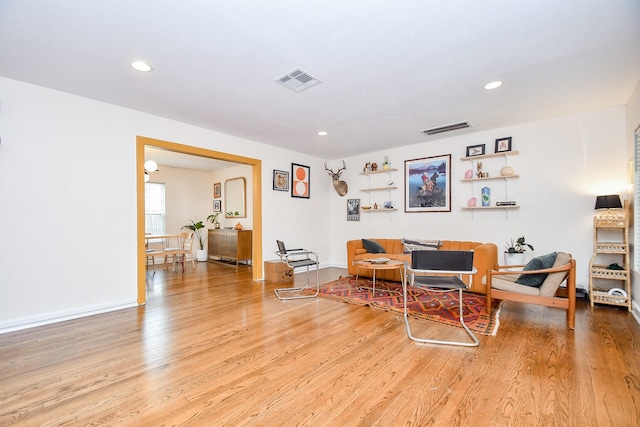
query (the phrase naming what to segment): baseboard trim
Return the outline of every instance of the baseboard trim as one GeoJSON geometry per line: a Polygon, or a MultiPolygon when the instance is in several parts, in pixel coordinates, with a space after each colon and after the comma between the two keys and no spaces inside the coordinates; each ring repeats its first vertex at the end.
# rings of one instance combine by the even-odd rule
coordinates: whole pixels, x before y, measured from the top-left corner
{"type": "Polygon", "coordinates": [[[81,308],[60,312],[52,313],[3,322],[0,322],[0,334],[2,334],[65,321],[104,313],[138,306],[136,299],[128,299],[107,304],[81,308]]]}
{"type": "Polygon", "coordinates": [[[632,309],[631,313],[638,323],[639,325],[640,323],[640,307],[632,298],[632,309]]]}

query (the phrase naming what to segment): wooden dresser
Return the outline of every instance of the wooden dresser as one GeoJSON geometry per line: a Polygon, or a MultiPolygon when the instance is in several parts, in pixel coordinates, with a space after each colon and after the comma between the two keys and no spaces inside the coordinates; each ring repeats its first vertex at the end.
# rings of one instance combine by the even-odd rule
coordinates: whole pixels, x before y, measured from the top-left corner
{"type": "Polygon", "coordinates": [[[210,261],[219,260],[230,260],[235,262],[237,266],[240,261],[244,261],[250,265],[252,258],[252,230],[218,229],[208,229],[208,257],[210,261]]]}

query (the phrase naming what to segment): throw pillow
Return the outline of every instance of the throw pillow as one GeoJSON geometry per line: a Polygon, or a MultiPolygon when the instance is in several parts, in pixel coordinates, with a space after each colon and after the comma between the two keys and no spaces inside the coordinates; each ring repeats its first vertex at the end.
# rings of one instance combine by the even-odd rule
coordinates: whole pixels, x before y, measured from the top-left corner
{"type": "Polygon", "coordinates": [[[441,240],[418,240],[402,239],[404,247],[404,253],[410,253],[414,250],[437,250],[441,245],[441,240]]]}
{"type": "MultiPolygon", "coordinates": [[[[533,258],[527,263],[523,269],[524,271],[528,271],[546,269],[553,267],[556,257],[556,251],[545,255],[533,258]]],[[[539,273],[537,274],[521,274],[516,281],[516,283],[532,287],[540,287],[549,273],[539,273]]]]}
{"type": "Polygon", "coordinates": [[[368,253],[386,253],[384,247],[377,242],[372,240],[364,239],[362,239],[363,246],[364,246],[368,253]]]}

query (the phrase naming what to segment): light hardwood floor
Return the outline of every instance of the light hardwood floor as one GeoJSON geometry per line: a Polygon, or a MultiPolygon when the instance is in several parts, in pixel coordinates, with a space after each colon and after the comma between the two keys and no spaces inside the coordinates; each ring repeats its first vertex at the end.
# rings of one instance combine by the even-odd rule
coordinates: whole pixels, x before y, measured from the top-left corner
{"type": "MultiPolygon", "coordinates": [[[[400,315],[323,299],[284,302],[276,299],[272,291],[283,284],[252,282],[249,267],[234,268],[226,265],[199,263],[194,273],[189,265],[186,275],[159,268],[155,276],[149,274],[148,301],[146,306],[0,335],[0,425],[36,426],[83,425],[307,426],[632,426],[640,424],[640,327],[627,311],[611,307],[590,308],[584,300],[579,302],[575,331],[567,330],[563,310],[507,302],[503,305],[497,337],[480,336],[480,347],[473,349],[417,345],[407,338],[400,315]]],[[[460,331],[421,320],[421,333],[452,334],[460,331]]],[[[328,281],[346,273],[344,269],[321,269],[321,281],[328,281]]],[[[296,284],[305,278],[296,274],[296,284]]]]}

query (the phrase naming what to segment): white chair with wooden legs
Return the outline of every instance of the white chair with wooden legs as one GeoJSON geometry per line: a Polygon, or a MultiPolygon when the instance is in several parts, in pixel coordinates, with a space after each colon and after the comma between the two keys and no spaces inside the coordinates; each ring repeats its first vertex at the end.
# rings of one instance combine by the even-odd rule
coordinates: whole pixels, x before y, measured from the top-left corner
{"type": "Polygon", "coordinates": [[[277,241],[279,250],[276,253],[284,263],[295,271],[295,267],[306,267],[306,285],[301,287],[283,288],[275,289],[274,292],[278,299],[282,300],[286,300],[310,298],[314,298],[318,296],[319,292],[319,261],[316,253],[303,249],[297,249],[287,250],[282,241],[277,241]],[[309,278],[311,266],[315,266],[316,272],[316,281],[315,292],[310,295],[303,292],[311,287],[309,278]]]}
{"type": "Polygon", "coordinates": [[[172,261],[172,271],[175,271],[175,266],[176,262],[180,262],[182,266],[182,272],[184,275],[185,269],[185,262],[188,254],[191,255],[192,266],[195,268],[195,263],[193,259],[192,252],[193,232],[183,232],[178,240],[178,247],[167,247],[163,249],[165,267],[170,258],[172,261]]]}
{"type": "Polygon", "coordinates": [[[477,271],[473,266],[473,251],[435,250],[414,250],[411,254],[411,265],[407,270],[409,278],[409,284],[404,284],[403,289],[404,311],[404,321],[408,337],[415,342],[426,344],[434,344],[471,347],[479,346],[479,341],[465,323],[463,313],[463,290],[468,288],[467,284],[471,282],[471,278],[477,271]],[[416,288],[426,288],[431,292],[458,292],[459,298],[459,320],[462,327],[470,338],[472,342],[448,341],[415,337],[412,333],[410,325],[407,307],[407,290],[408,286],[416,288]],[[462,280],[464,275],[468,276],[467,283],[462,280]]]}
{"type": "Polygon", "coordinates": [[[568,328],[575,329],[575,323],[576,287],[575,278],[576,263],[569,253],[557,252],[555,260],[550,268],[522,271],[506,271],[502,269],[514,266],[497,266],[497,270],[488,270],[487,277],[486,310],[490,314],[492,310],[492,303],[494,299],[541,305],[565,309],[568,328]],[[541,285],[536,287],[515,283],[523,275],[545,275],[541,285]],[[560,285],[566,281],[566,296],[559,295],[560,285]]]}
{"type": "MultiPolygon", "coordinates": [[[[151,262],[154,273],[155,275],[155,256],[158,256],[163,255],[162,251],[157,249],[149,248],[149,243],[147,239],[145,239],[145,246],[146,266],[147,270],[150,260],[151,262]]],[[[144,233],[147,235],[150,233],[144,233]]]]}

